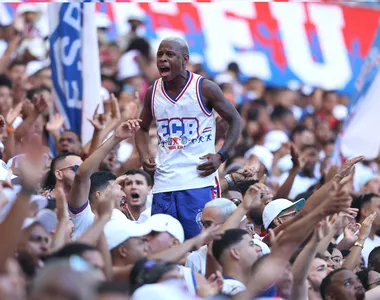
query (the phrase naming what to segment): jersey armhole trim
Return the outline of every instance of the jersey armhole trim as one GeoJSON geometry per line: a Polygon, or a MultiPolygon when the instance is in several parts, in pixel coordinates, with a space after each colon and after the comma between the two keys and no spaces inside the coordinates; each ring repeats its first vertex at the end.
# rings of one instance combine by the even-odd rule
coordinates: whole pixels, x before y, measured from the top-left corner
{"type": "Polygon", "coordinates": [[[201,76],[197,79],[196,84],[196,94],[198,102],[201,108],[205,115],[209,117],[212,116],[212,111],[209,110],[204,103],[201,90],[201,85],[204,78],[204,77],[201,76]]]}
{"type": "Polygon", "coordinates": [[[155,115],[154,106],[154,101],[157,85],[158,80],[155,80],[153,85],[151,97],[151,110],[153,118],[156,119],[155,115]]]}
{"type": "Polygon", "coordinates": [[[84,211],[87,207],[89,205],[89,201],[86,201],[86,203],[77,209],[71,208],[69,205],[68,207],[71,213],[75,215],[80,213],[84,211]]]}

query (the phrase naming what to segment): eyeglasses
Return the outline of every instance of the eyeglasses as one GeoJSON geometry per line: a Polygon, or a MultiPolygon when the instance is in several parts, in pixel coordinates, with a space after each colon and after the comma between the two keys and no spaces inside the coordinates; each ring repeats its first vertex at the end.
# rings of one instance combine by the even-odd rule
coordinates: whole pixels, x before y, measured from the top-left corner
{"type": "Polygon", "coordinates": [[[294,212],[291,212],[278,216],[278,218],[286,217],[291,216],[295,216],[297,212],[296,211],[292,211],[294,212]]]}
{"type": "Polygon", "coordinates": [[[75,174],[76,172],[79,168],[79,165],[72,165],[74,166],[70,166],[63,168],[57,170],[60,170],[71,169],[75,174]]]}

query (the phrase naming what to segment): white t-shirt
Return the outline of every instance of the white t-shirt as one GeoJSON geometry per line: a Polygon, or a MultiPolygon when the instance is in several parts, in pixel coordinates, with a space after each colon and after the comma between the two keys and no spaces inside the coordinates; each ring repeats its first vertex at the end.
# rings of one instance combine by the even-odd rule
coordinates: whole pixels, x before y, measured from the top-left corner
{"type": "MultiPolygon", "coordinates": [[[[318,178],[314,177],[313,178],[304,176],[297,174],[296,176],[290,192],[289,195],[290,198],[293,199],[298,195],[304,192],[305,192],[312,186],[318,182],[318,178]]],[[[287,178],[289,174],[290,173],[285,173],[280,176],[280,180],[279,181],[281,185],[284,183],[287,178]]]]}
{"type": "Polygon", "coordinates": [[[144,300],[148,299],[163,300],[171,300],[175,299],[186,300],[202,299],[192,294],[187,290],[186,284],[182,281],[178,279],[169,280],[164,282],[153,284],[148,284],[144,285],[135,291],[132,297],[132,300],[144,300]]]}
{"type": "Polygon", "coordinates": [[[192,295],[196,295],[196,281],[194,272],[189,268],[181,265],[177,265],[183,277],[187,287],[187,289],[191,296],[192,295]]]}
{"type": "Polygon", "coordinates": [[[203,245],[199,250],[195,251],[192,252],[186,259],[186,267],[190,268],[191,269],[195,272],[197,272],[203,275],[203,277],[206,273],[206,269],[207,249],[207,245],[203,245]]]}
{"type": "Polygon", "coordinates": [[[222,293],[226,295],[233,296],[245,290],[247,290],[246,289],[245,285],[241,282],[237,280],[233,279],[224,279],[222,293]]]}
{"type": "MultiPolygon", "coordinates": [[[[73,241],[77,240],[81,235],[87,231],[90,226],[92,226],[95,220],[95,214],[92,212],[91,207],[89,201],[87,201],[82,207],[76,210],[69,208],[69,213],[74,225],[74,232],[72,238],[73,241]]],[[[120,214],[122,214],[125,218],[125,216],[121,211],[117,209],[113,209],[110,221],[111,221],[116,218],[120,220],[120,214]]]]}
{"type": "Polygon", "coordinates": [[[380,237],[377,235],[375,235],[373,240],[372,240],[368,237],[365,241],[362,252],[361,251],[365,264],[365,266],[368,267],[368,259],[370,254],[373,249],[379,246],[380,246],[380,237]]]}

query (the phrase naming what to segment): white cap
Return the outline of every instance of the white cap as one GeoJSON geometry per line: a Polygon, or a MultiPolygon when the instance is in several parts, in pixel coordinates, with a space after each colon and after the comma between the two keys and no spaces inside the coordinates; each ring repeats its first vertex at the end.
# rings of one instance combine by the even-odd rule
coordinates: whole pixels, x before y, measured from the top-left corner
{"type": "Polygon", "coordinates": [[[282,173],[288,172],[293,167],[293,163],[291,159],[291,155],[289,154],[287,154],[280,159],[279,159],[276,165],[282,173]]]}
{"type": "Polygon", "coordinates": [[[122,243],[133,237],[142,237],[150,233],[151,229],[147,226],[145,224],[141,224],[128,220],[126,216],[120,212],[120,214],[116,213],[114,209],[111,220],[105,225],[104,231],[107,241],[109,249],[110,250],[114,249],[122,243]]]}
{"type": "Polygon", "coordinates": [[[305,198],[304,200],[303,198],[295,202],[292,202],[286,199],[278,199],[271,202],[265,206],[263,213],[263,221],[265,229],[267,230],[269,226],[278,215],[283,211],[295,205],[298,212],[301,209],[305,202],[305,198]]]}
{"type": "Polygon", "coordinates": [[[100,12],[96,12],[95,15],[95,23],[97,28],[107,28],[111,26],[112,24],[112,23],[109,17],[106,13],[100,12]]]}
{"type": "Polygon", "coordinates": [[[139,9],[140,10],[135,10],[130,14],[128,16],[127,20],[130,21],[135,20],[139,21],[144,22],[144,20],[146,16],[146,15],[144,11],[139,9]]]}
{"type": "Polygon", "coordinates": [[[281,148],[282,144],[287,142],[289,141],[289,137],[286,134],[286,133],[280,130],[273,130],[266,134],[264,140],[265,140],[264,145],[264,146],[272,152],[275,152],[281,148]]]}
{"type": "Polygon", "coordinates": [[[180,243],[183,243],[185,239],[184,236],[184,231],[182,226],[180,222],[172,216],[164,214],[155,214],[143,224],[147,224],[151,230],[151,231],[160,232],[166,232],[170,234],[175,238],[179,240],[180,243]]]}
{"type": "Polygon", "coordinates": [[[244,156],[244,157],[247,161],[251,155],[255,155],[263,165],[264,165],[268,172],[270,172],[272,167],[273,157],[273,155],[270,150],[269,150],[265,147],[260,145],[256,145],[247,151],[244,156]]]}
{"type": "Polygon", "coordinates": [[[40,5],[33,3],[24,3],[17,6],[16,14],[20,15],[25,13],[30,12],[42,13],[42,9],[41,9],[40,5]]]}
{"type": "MultiPolygon", "coordinates": [[[[0,222],[2,222],[10,210],[17,196],[21,189],[21,186],[17,185],[19,186],[14,186],[13,189],[4,189],[4,193],[8,201],[8,203],[1,209],[0,214],[0,222]]],[[[47,206],[48,202],[47,198],[43,196],[39,195],[33,195],[31,198],[31,203],[35,202],[36,203],[38,207],[38,211],[40,211],[47,206]]]]}
{"type": "Polygon", "coordinates": [[[234,79],[233,78],[230,74],[222,73],[220,74],[219,74],[214,78],[214,82],[219,85],[224,84],[232,84],[234,83],[234,79]]]}
{"type": "Polygon", "coordinates": [[[266,255],[271,253],[271,251],[267,244],[256,238],[253,238],[253,240],[254,244],[260,247],[262,251],[263,255],[266,255]]]}
{"type": "Polygon", "coordinates": [[[58,222],[56,214],[52,211],[48,209],[42,209],[36,216],[35,218],[29,218],[25,219],[23,225],[23,229],[25,229],[36,223],[40,224],[43,226],[47,233],[52,233],[53,231],[56,227],[58,222]]]}
{"type": "Polygon", "coordinates": [[[51,61],[47,60],[42,61],[36,60],[29,62],[26,67],[26,73],[29,77],[34,75],[41,70],[47,67],[49,67],[51,61]]]}
{"type": "Polygon", "coordinates": [[[138,64],[135,60],[135,58],[138,54],[138,50],[131,50],[121,56],[118,63],[118,70],[117,79],[119,80],[123,80],[127,78],[138,76],[141,74],[140,69],[138,64]]]}
{"type": "Polygon", "coordinates": [[[24,39],[21,43],[18,49],[18,53],[22,55],[27,51],[35,58],[38,60],[43,60],[46,58],[47,52],[48,51],[47,46],[44,40],[41,38],[35,37],[37,38],[29,39],[24,39]]]}
{"type": "Polygon", "coordinates": [[[339,104],[334,107],[333,112],[334,117],[338,120],[341,121],[346,118],[346,117],[348,114],[348,108],[345,106],[341,104],[339,104]]]}

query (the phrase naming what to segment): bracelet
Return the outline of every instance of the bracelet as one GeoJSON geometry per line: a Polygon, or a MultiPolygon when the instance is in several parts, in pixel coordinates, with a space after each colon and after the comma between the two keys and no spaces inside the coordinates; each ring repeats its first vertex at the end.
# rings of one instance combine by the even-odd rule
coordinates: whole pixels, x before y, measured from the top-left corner
{"type": "Polygon", "coordinates": [[[8,132],[6,133],[11,133],[15,132],[15,129],[12,127],[7,127],[6,131],[8,132]]]}
{"type": "Polygon", "coordinates": [[[363,249],[364,248],[363,244],[359,243],[360,242],[356,242],[355,241],[354,246],[357,246],[363,249]]]}
{"type": "Polygon", "coordinates": [[[226,176],[224,177],[228,184],[229,188],[233,188],[235,184],[235,183],[231,175],[230,174],[226,174],[228,175],[224,175],[226,176]]]}

